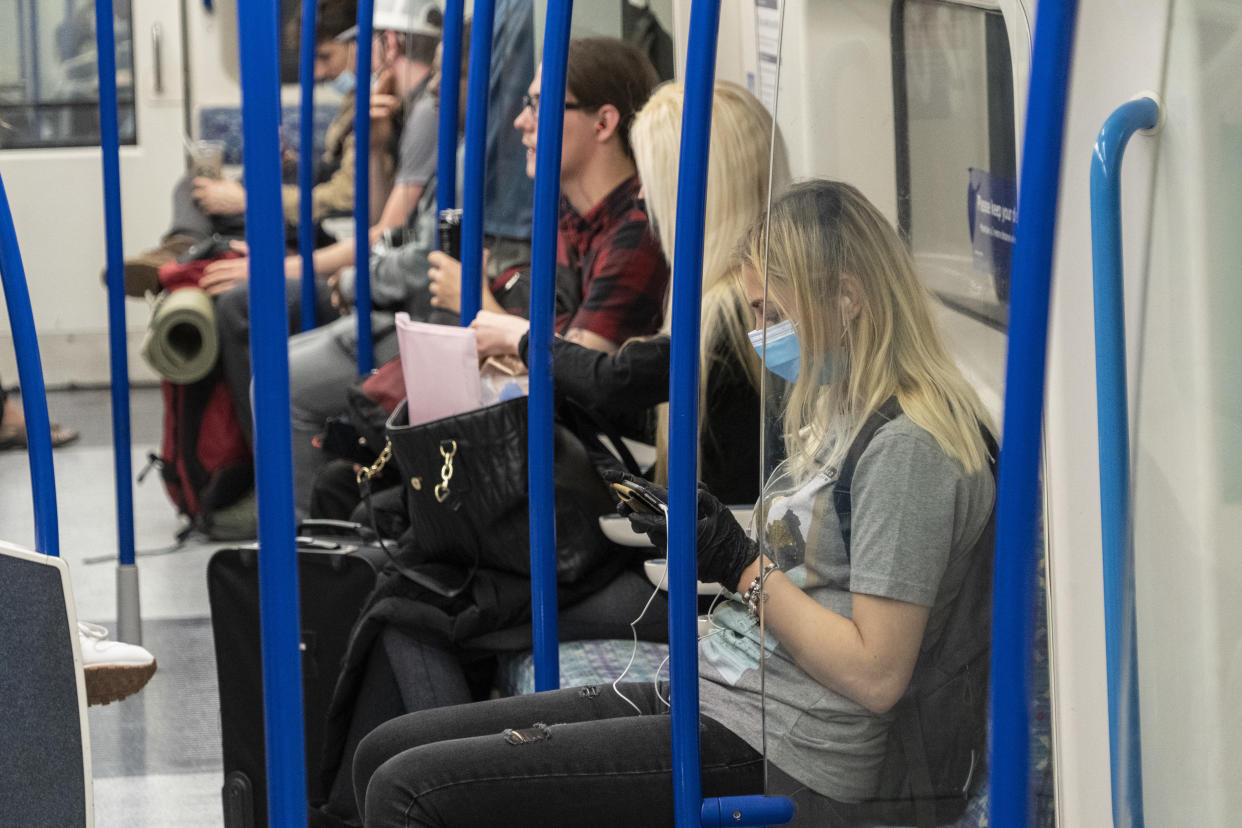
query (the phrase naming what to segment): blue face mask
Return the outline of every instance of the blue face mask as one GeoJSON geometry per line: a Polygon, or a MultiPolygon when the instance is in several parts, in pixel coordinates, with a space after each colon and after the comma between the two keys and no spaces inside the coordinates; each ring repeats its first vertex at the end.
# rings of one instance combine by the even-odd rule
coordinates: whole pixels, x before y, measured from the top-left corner
{"type": "Polygon", "coordinates": [[[356,85],[356,77],[355,73],[349,70],[344,70],[335,78],[329,82],[329,86],[341,95],[345,96],[354,90],[356,85]]]}
{"type": "Polygon", "coordinates": [[[791,383],[795,382],[799,374],[800,360],[800,348],[796,332],[792,321],[786,320],[767,328],[766,355],[764,345],[764,330],[759,330],[748,332],[751,342],[767,369],[791,383]]]}

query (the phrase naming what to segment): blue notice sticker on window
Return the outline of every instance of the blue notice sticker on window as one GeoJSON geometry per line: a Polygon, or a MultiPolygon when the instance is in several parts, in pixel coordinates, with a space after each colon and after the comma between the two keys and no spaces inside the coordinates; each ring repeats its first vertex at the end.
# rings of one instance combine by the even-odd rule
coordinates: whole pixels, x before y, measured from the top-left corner
{"type": "Polygon", "coordinates": [[[969,168],[967,215],[971,236],[973,265],[977,270],[993,275],[998,301],[1008,302],[1011,263],[1017,216],[1017,188],[1015,179],[1002,176],[995,176],[984,170],[969,168]]]}

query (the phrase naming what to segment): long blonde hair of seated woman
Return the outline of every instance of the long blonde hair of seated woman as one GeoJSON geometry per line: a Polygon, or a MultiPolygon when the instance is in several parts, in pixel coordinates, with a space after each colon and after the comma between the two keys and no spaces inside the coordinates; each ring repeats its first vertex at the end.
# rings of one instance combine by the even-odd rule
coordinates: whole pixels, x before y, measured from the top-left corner
{"type": "Polygon", "coordinates": [[[988,459],[979,424],[992,428],[989,416],[947,350],[931,313],[929,293],[918,279],[908,250],[888,220],[855,188],[845,183],[819,180],[800,183],[774,201],[769,217],[756,223],[741,246],[743,265],[763,274],[765,235],[767,244],[768,301],[793,310],[799,321],[800,368],[798,378],[788,393],[784,423],[786,450],[801,478],[825,467],[838,466],[866,418],[894,394],[908,417],[932,435],[947,454],[960,462],[969,474],[981,470],[988,459]],[[861,287],[861,306],[853,319],[844,311],[841,274],[853,275],[861,287]]]}
{"type": "MultiPolygon", "coordinates": [[[[700,447],[706,435],[705,396],[707,378],[715,362],[740,366],[755,389],[760,388],[760,364],[747,336],[753,320],[734,253],[738,241],[766,208],[770,179],[773,192],[781,192],[791,180],[787,155],[778,129],[773,149],[773,119],[760,102],[743,88],[728,82],[715,83],[710,138],[702,284],[700,380],[700,447]]],[[[634,120],[631,139],[648,209],[667,260],[674,262],[677,190],[684,91],[682,83],[670,82],[659,86],[634,120]]],[[[659,407],[657,426],[658,478],[666,477],[667,405],[659,407]]],[[[671,291],[670,287],[662,332],[671,331],[671,291]]]]}

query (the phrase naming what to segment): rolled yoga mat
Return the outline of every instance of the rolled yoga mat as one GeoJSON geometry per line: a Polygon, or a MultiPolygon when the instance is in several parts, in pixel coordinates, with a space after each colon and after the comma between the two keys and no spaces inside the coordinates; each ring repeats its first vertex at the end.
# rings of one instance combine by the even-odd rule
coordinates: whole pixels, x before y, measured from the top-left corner
{"type": "Polygon", "coordinates": [[[142,355],[151,368],[168,381],[180,384],[192,383],[208,375],[216,363],[219,350],[214,304],[210,296],[203,289],[187,287],[164,293],[157,301],[152,312],[152,318],[142,346],[142,355]]]}

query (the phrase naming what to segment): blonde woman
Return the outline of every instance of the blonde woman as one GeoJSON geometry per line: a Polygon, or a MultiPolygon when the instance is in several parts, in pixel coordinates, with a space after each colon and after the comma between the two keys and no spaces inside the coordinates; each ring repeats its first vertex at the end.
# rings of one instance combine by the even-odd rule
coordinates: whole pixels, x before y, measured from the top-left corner
{"type": "MultiPolygon", "coordinates": [[[[766,206],[770,179],[777,192],[789,182],[788,164],[779,133],[772,153],[772,117],[753,95],[732,83],[715,84],[708,174],[701,338],[702,365],[701,478],[728,503],[749,503],[756,498],[760,481],[758,388],[760,363],[747,338],[750,312],[733,250],[738,239],[766,206]]],[[[588,404],[621,427],[650,438],[650,431],[638,423],[652,407],[660,406],[655,432],[659,459],[653,477],[663,483],[667,427],[666,406],[669,376],[669,295],[661,334],[628,340],[618,352],[607,354],[558,339],[554,346],[554,376],[558,393],[588,404]]],[[[667,260],[673,260],[683,85],[669,82],[657,88],[634,121],[630,136],[647,209],[667,260]]],[[[527,359],[527,320],[483,312],[474,323],[482,355],[513,353],[527,359]]]]}
{"type": "MultiPolygon", "coordinates": [[[[771,792],[798,795],[802,825],[850,825],[857,816],[853,804],[875,796],[896,701],[934,667],[919,655],[935,651],[971,563],[991,557],[994,484],[982,430],[988,418],[942,344],[909,256],[891,225],[856,189],[833,181],[796,185],[744,239],[743,274],[757,329],[767,331],[765,366],[783,373],[791,384],[786,422],[787,459],[768,480],[760,514],[768,554],[780,565],[766,579],[766,747],[773,770],[771,792]],[[862,424],[883,408],[890,412],[861,453],[851,482],[851,547],[847,550],[832,498],[836,472],[862,424]],[[761,274],[766,258],[769,281],[766,302],[761,274]]],[[[641,716],[606,687],[595,693],[573,689],[413,714],[380,727],[361,744],[355,766],[355,790],[364,790],[367,826],[597,825],[671,825],[670,737],[665,704],[650,682],[621,687],[641,716]]],[[[700,641],[700,735],[703,795],[758,793],[763,787],[759,602],[741,595],[759,577],[759,546],[705,490],[699,498],[698,576],[734,591],[714,617],[718,629],[700,641]]],[[[632,514],[634,526],[663,541],[664,520],[632,514]]]]}

